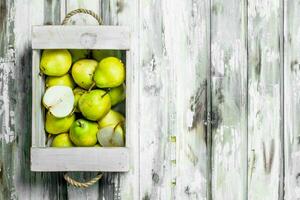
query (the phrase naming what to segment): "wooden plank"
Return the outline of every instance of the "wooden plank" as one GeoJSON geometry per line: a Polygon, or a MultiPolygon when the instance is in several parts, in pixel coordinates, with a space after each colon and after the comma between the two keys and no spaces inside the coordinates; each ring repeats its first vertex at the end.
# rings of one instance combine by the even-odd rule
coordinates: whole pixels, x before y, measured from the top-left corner
{"type": "Polygon", "coordinates": [[[282,199],[283,192],[281,183],[282,173],[282,161],[281,108],[281,96],[280,92],[281,88],[281,68],[283,64],[282,57],[282,8],[280,0],[270,0],[262,2],[248,1],[248,61],[249,65],[248,86],[248,179],[248,200],[254,200],[258,199],[271,200],[282,199]]]}
{"type": "Polygon", "coordinates": [[[127,27],[113,26],[35,26],[32,33],[33,37],[32,44],[32,49],[115,49],[126,50],[130,48],[130,33],[127,27]]]}
{"type": "Polygon", "coordinates": [[[14,42],[15,38],[14,31],[15,18],[14,17],[15,1],[4,1],[0,1],[1,12],[0,13],[0,75],[0,147],[0,200],[11,199],[15,197],[15,190],[16,188],[13,177],[14,175],[14,160],[16,153],[14,146],[17,144],[16,137],[16,131],[14,123],[15,121],[15,108],[16,104],[14,96],[15,88],[15,75],[14,77],[15,69],[15,51],[14,42]]]}
{"type": "Polygon", "coordinates": [[[31,170],[34,171],[97,171],[112,172],[123,172],[128,171],[129,167],[129,157],[128,148],[121,147],[109,148],[97,148],[93,147],[89,148],[83,148],[79,147],[73,148],[53,148],[31,148],[31,170]]]}
{"type": "Polygon", "coordinates": [[[247,20],[246,22],[247,5],[246,1],[232,0],[227,1],[217,0],[213,0],[211,6],[211,45],[212,97],[212,191],[212,199],[217,200],[226,199],[235,200],[246,199],[247,195],[247,94],[247,20]]]}
{"type": "MultiPolygon", "coordinates": [[[[138,23],[139,33],[139,63],[140,69],[138,73],[139,80],[138,84],[139,98],[139,110],[140,116],[139,120],[140,138],[140,199],[174,199],[174,193],[176,185],[176,168],[171,161],[176,159],[176,139],[173,137],[174,123],[176,117],[175,112],[174,97],[174,93],[176,89],[172,87],[174,83],[175,73],[171,62],[172,58],[166,50],[166,43],[165,39],[170,39],[170,35],[166,38],[164,31],[171,19],[168,17],[164,18],[167,14],[166,6],[168,1],[161,1],[149,0],[149,1],[139,1],[139,9],[138,23]]],[[[171,8],[168,12],[172,12],[171,8]]]]}
{"type": "MultiPolygon", "coordinates": [[[[161,67],[166,69],[160,69],[164,74],[162,82],[162,90],[166,90],[165,96],[159,98],[166,98],[169,102],[163,105],[167,110],[162,109],[160,112],[168,112],[167,117],[167,121],[162,123],[167,123],[167,132],[158,132],[170,137],[169,144],[160,143],[170,147],[170,149],[165,149],[165,160],[160,164],[166,166],[166,170],[170,169],[170,172],[166,172],[166,187],[161,190],[168,190],[168,185],[171,180],[171,198],[162,192],[160,196],[154,197],[150,194],[153,199],[209,199],[209,169],[207,169],[207,144],[209,149],[211,145],[206,143],[207,134],[205,125],[207,108],[206,107],[206,88],[207,75],[210,64],[210,32],[209,28],[210,24],[210,1],[194,1],[170,0],[161,2],[161,10],[156,12],[161,12],[162,22],[162,30],[158,29],[156,31],[162,33],[162,44],[156,44],[161,46],[163,54],[161,67]],[[169,168],[168,163],[172,164],[169,168]]],[[[160,36],[155,33],[156,39],[149,36],[149,42],[157,40],[160,36]]],[[[158,8],[152,7],[154,13],[158,8]]],[[[160,51],[154,51],[156,55],[160,51]]],[[[154,19],[152,23],[156,23],[154,19]]]]}
{"type": "Polygon", "coordinates": [[[300,7],[299,1],[295,0],[284,0],[284,72],[283,70],[284,78],[284,148],[284,175],[285,173],[284,181],[285,187],[284,185],[285,199],[287,200],[300,198],[300,188],[299,184],[300,164],[299,160],[300,150],[300,145],[299,141],[300,135],[300,119],[299,115],[300,109],[300,86],[299,82],[300,78],[300,37],[299,39],[300,31],[299,29],[300,23],[299,19],[300,15],[299,11],[300,7]]]}

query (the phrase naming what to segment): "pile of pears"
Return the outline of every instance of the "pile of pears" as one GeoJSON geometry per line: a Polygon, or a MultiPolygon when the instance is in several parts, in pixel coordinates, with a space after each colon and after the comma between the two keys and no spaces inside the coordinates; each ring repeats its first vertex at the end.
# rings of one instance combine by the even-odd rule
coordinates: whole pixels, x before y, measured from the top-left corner
{"type": "Polygon", "coordinates": [[[40,72],[46,76],[45,85],[45,92],[42,98],[42,104],[46,108],[45,123],[45,129],[51,142],[51,147],[121,147],[125,145],[125,103],[125,67],[121,59],[121,52],[112,50],[83,50],[75,49],[71,50],[63,49],[49,49],[42,52],[40,64],[40,72]]]}

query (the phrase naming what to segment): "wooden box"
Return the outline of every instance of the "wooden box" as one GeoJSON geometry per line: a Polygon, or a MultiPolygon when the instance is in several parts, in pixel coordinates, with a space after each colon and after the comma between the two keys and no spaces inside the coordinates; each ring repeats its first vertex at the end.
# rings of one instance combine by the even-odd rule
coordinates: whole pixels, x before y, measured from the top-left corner
{"type": "MultiPolygon", "coordinates": [[[[32,32],[32,47],[33,51],[32,56],[33,59],[32,64],[32,136],[31,159],[31,171],[98,171],[123,172],[129,170],[129,159],[128,138],[131,137],[129,127],[126,119],[126,143],[125,147],[85,147],[63,148],[46,147],[46,135],[44,127],[45,115],[45,111],[41,103],[42,97],[45,90],[45,77],[40,74],[40,60],[41,50],[46,49],[107,49],[122,50],[126,51],[126,102],[130,102],[130,96],[131,86],[129,82],[130,73],[130,31],[126,27],[114,26],[34,26],[32,32]]],[[[126,103],[126,115],[130,109],[128,103],[126,103]]],[[[125,118],[128,119],[128,114],[125,118]]]]}

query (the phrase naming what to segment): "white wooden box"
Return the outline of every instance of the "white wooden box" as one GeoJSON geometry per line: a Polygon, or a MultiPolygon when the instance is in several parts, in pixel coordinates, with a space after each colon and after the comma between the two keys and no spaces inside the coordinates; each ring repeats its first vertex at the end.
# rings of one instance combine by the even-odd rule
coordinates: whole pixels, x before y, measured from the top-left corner
{"type": "Polygon", "coordinates": [[[128,124],[128,116],[130,97],[131,86],[129,81],[131,76],[130,67],[130,32],[127,27],[113,26],[33,26],[32,33],[32,50],[33,48],[32,61],[32,136],[31,159],[31,171],[98,171],[123,172],[129,170],[129,156],[128,141],[131,136],[128,124]],[[42,97],[45,90],[45,77],[40,74],[40,55],[42,49],[103,49],[126,50],[126,127],[126,143],[125,147],[114,147],[110,148],[104,147],[85,147],[63,148],[54,148],[46,146],[46,133],[44,127],[45,115],[45,111],[41,103],[42,97]]]}

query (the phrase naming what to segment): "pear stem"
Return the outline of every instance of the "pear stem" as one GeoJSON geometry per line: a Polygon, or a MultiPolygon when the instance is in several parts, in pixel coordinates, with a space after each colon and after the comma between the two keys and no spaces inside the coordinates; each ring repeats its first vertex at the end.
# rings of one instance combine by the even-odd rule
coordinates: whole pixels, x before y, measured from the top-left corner
{"type": "Polygon", "coordinates": [[[115,131],[115,130],[118,126],[123,124],[124,122],[124,120],[119,122],[114,126],[114,133],[115,131]]]}
{"type": "Polygon", "coordinates": [[[106,91],[101,97],[102,98],[108,94],[110,90],[110,89],[106,91]]]}
{"type": "Polygon", "coordinates": [[[94,81],[88,90],[89,93],[96,84],[94,81]]]}

